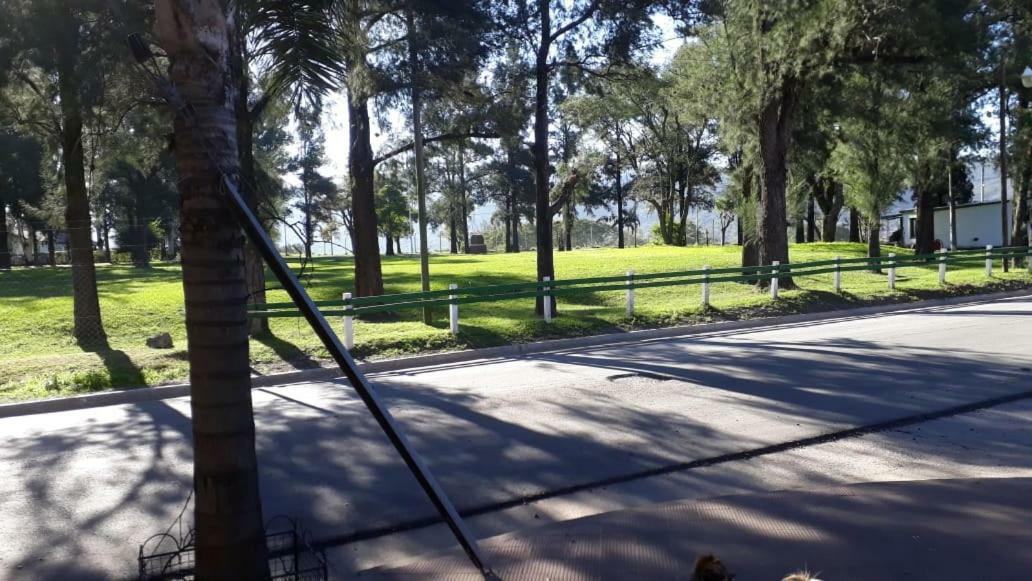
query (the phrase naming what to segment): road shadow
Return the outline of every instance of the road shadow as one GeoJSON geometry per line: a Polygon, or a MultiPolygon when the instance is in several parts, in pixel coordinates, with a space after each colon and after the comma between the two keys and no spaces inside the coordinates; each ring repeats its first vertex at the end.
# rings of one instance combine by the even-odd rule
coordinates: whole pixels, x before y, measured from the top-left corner
{"type": "MultiPolygon", "coordinates": [[[[855,338],[808,343],[767,340],[750,344],[720,335],[644,344],[634,349],[600,348],[587,353],[561,352],[525,358],[539,375],[531,378],[510,360],[434,380],[431,373],[377,377],[377,388],[411,441],[463,512],[488,512],[562,489],[692,461],[757,449],[776,443],[974,401],[1027,388],[1029,373],[1020,367],[1028,362],[1000,359],[987,366],[983,354],[971,348],[940,352],[919,347],[894,347],[855,338]]],[[[0,422],[0,462],[9,476],[0,486],[2,505],[4,534],[19,541],[2,549],[3,563],[37,567],[40,559],[68,573],[117,570],[118,576],[132,575],[136,546],[171,524],[189,494],[192,455],[187,400],[171,400],[55,415],[43,423],[24,418],[0,422]]],[[[254,391],[260,483],[265,515],[296,515],[322,544],[335,544],[433,521],[437,514],[376,423],[345,382],[270,388],[254,391]]],[[[982,435],[979,455],[960,447],[929,447],[903,436],[891,440],[897,454],[922,458],[928,465],[985,463],[994,467],[1029,467],[1032,451],[1028,443],[1013,438],[1015,424],[972,414],[962,420],[982,435]]],[[[648,504],[659,498],[728,494],[758,487],[754,474],[729,470],[707,474],[704,484],[690,490],[678,479],[658,479],[624,494],[628,503],[648,504]]],[[[823,466],[804,466],[797,477],[817,485],[840,477],[823,466]]],[[[516,516],[501,515],[496,520],[503,531],[527,526],[516,516]]],[[[874,448],[858,452],[857,462],[880,451],[874,448]]]]}

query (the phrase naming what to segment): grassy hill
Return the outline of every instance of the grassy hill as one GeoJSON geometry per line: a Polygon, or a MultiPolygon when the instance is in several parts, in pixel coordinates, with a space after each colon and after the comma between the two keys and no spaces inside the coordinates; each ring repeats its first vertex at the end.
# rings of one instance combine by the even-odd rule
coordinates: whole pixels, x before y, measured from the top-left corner
{"type": "MultiPolygon", "coordinates": [[[[728,283],[711,285],[711,309],[702,310],[698,285],[637,290],[635,319],[625,318],[623,292],[590,293],[561,299],[557,319],[549,326],[533,316],[533,302],[528,299],[461,306],[461,333],[456,339],[448,333],[447,308],[437,308],[432,326],[422,324],[418,310],[409,310],[371,320],[356,320],[356,357],[369,357],[530,341],[545,338],[591,334],[615,330],[836,308],[857,303],[906,300],[1026,284],[1032,280],[1024,270],[1004,274],[998,270],[991,280],[977,267],[950,270],[948,288],[939,289],[935,267],[900,269],[895,293],[887,290],[886,275],[863,272],[843,273],[843,294],[832,294],[832,274],[797,279],[799,289],[783,291],[777,303],[751,285],[728,283]]],[[[164,382],[185,378],[187,370],[180,271],[178,265],[157,265],[148,269],[102,265],[98,267],[98,288],[111,351],[83,352],[72,339],[71,271],[66,268],[18,269],[0,274],[0,399],[24,399],[164,382]],[[143,345],[146,337],[168,330],[175,342],[174,350],[154,350],[143,345]]],[[[643,273],[738,265],[739,247],[672,247],[648,246],[632,249],[590,249],[556,253],[557,278],[576,278],[622,274],[631,269],[643,273]]],[[[450,282],[469,287],[534,280],[534,253],[440,256],[431,257],[432,288],[447,288],[450,282]]],[[[326,355],[302,319],[272,319],[272,336],[252,339],[252,359],[258,369],[311,365],[326,355]]],[[[314,299],[336,299],[352,288],[353,266],[349,258],[319,258],[307,270],[305,280],[314,299]]],[[[386,257],[382,265],[387,293],[418,291],[419,285],[418,259],[414,257],[386,257]]],[[[792,262],[864,256],[864,246],[846,243],[793,245],[792,262]]],[[[269,301],[287,300],[284,291],[271,291],[269,301]]],[[[889,248],[903,255],[909,250],[889,248]]]]}

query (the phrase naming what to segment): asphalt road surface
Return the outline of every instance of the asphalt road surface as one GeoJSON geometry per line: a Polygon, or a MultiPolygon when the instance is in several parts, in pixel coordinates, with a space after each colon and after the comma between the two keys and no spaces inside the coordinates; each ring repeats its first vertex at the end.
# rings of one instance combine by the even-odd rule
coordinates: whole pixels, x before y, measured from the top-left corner
{"type": "MultiPolygon", "coordinates": [[[[392,410],[461,510],[477,512],[470,524],[484,537],[559,520],[671,500],[842,483],[965,477],[1032,476],[1032,297],[1011,300],[587,348],[373,375],[392,410]],[[871,433],[842,432],[901,418],[911,420],[871,433]],[[749,459],[737,453],[759,451],[749,459]]],[[[138,546],[151,535],[168,529],[183,509],[190,492],[191,455],[188,399],[171,400],[2,419],[0,430],[0,577],[104,579],[134,576],[138,546]]],[[[256,389],[254,396],[265,516],[297,515],[317,540],[328,544],[333,575],[342,579],[371,566],[400,564],[452,544],[443,526],[418,526],[435,512],[346,383],[315,383],[256,389]]]]}

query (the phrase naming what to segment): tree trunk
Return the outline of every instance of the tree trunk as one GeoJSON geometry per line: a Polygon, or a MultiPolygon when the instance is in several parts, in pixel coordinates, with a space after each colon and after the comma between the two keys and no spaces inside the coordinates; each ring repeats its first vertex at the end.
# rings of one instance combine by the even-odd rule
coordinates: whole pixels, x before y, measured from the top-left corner
{"type": "Polygon", "coordinates": [[[453,211],[449,221],[449,250],[451,254],[458,254],[459,250],[458,238],[457,223],[456,218],[453,211]]]}
{"type": "MultiPolygon", "coordinates": [[[[760,265],[769,265],[775,260],[784,265],[789,262],[786,207],[787,165],[791,134],[792,120],[796,99],[794,82],[786,80],[780,94],[764,106],[759,117],[759,142],[761,166],[760,197],[756,212],[760,265]]],[[[794,287],[791,277],[780,278],[779,285],[785,288],[794,287]]]]}
{"type": "Polygon", "coordinates": [[[572,243],[572,233],[574,225],[574,214],[572,200],[568,199],[564,205],[563,226],[563,235],[565,247],[567,251],[573,250],[572,243]]]}
{"type": "Polygon", "coordinates": [[[1012,234],[1011,241],[1012,245],[1017,246],[1026,246],[1029,244],[1028,231],[1029,223],[1028,219],[1029,209],[1029,188],[1032,181],[1032,164],[1028,164],[1023,173],[1022,182],[1019,187],[1015,189],[1015,207],[1014,230],[1012,234]]]}
{"type": "Polygon", "coordinates": [[[505,201],[504,221],[505,237],[505,252],[512,252],[512,216],[511,201],[507,194],[505,201]]]}
{"type": "Polygon", "coordinates": [[[821,237],[823,242],[832,242],[836,241],[838,218],[843,205],[843,196],[840,184],[829,178],[818,178],[815,193],[816,201],[822,212],[822,224],[821,237]]]}
{"type": "Polygon", "coordinates": [[[177,115],[174,124],[175,154],[181,199],[182,268],[187,330],[194,452],[196,578],[201,579],[269,579],[269,573],[259,489],[251,392],[243,237],[233,214],[222,198],[223,180],[219,169],[236,178],[239,165],[234,114],[234,86],[230,81],[227,59],[232,31],[217,0],[158,0],[156,32],[169,58],[169,76],[192,111],[192,122],[177,115]]]}
{"type": "Polygon", "coordinates": [[[513,229],[512,234],[513,252],[518,254],[521,250],[520,233],[519,229],[520,227],[520,217],[518,212],[514,212],[512,225],[513,229]]]}
{"type": "MultiPolygon", "coordinates": [[[[1000,185],[1001,215],[1001,247],[1008,246],[1009,223],[1008,216],[1008,191],[1007,187],[1008,173],[1006,142],[1007,144],[1007,129],[1006,125],[1008,112],[1008,101],[1006,85],[1006,69],[1001,51],[999,98],[999,163],[1000,185]]],[[[1002,262],[1003,271],[1007,273],[1009,266],[1009,261],[1005,258],[1002,262]]]]}
{"type": "MultiPolygon", "coordinates": [[[[549,55],[551,43],[551,31],[550,5],[547,0],[539,0],[538,5],[540,16],[540,41],[536,51],[535,74],[536,85],[535,90],[534,136],[533,151],[535,174],[536,246],[537,280],[542,281],[547,277],[553,281],[555,277],[553,257],[552,218],[550,211],[549,179],[550,173],[548,140],[549,142],[549,55]]],[[[541,296],[536,299],[535,312],[540,315],[544,313],[544,304],[541,296]]],[[[552,313],[556,313],[553,299],[552,313]]]]}
{"type": "Polygon", "coordinates": [[[617,200],[617,220],[618,248],[622,249],[625,248],[624,229],[623,185],[622,180],[619,153],[616,158],[615,184],[617,200]]]}
{"type": "MultiPolygon", "coordinates": [[[[930,186],[930,168],[927,161],[919,161],[915,184],[916,210],[915,254],[927,254],[932,253],[935,239],[934,230],[934,221],[935,201],[930,186]]],[[[906,246],[907,240],[901,238],[901,245],[906,246]]],[[[901,236],[904,234],[901,227],[901,236]]]]}
{"type": "MultiPolygon", "coordinates": [[[[417,56],[415,16],[413,10],[407,10],[408,52],[411,84],[411,98],[415,170],[418,223],[420,239],[420,271],[421,289],[424,293],[430,290],[430,283],[426,194],[425,165],[421,109],[421,75],[417,56]]],[[[432,323],[432,313],[429,306],[424,306],[422,310],[423,322],[428,325],[432,323]]]]}
{"type": "Polygon", "coordinates": [[[31,259],[30,263],[33,267],[37,265],[39,250],[37,234],[35,227],[30,224],[28,225],[29,232],[29,237],[31,249],[31,259]]]}
{"type": "Polygon", "coordinates": [[[384,234],[385,243],[385,247],[384,256],[393,256],[395,255],[392,236],[389,234],[384,234]]]}
{"type": "Polygon", "coordinates": [[[55,267],[56,265],[55,233],[53,228],[47,228],[46,234],[48,249],[48,263],[51,267],[55,267]]]}
{"type": "Polygon", "coordinates": [[[7,209],[4,203],[0,200],[0,269],[7,270],[11,270],[11,260],[8,236],[9,235],[7,223],[7,209]]]}
{"type": "Polygon", "coordinates": [[[849,207],[849,242],[853,242],[857,243],[861,242],[860,229],[860,213],[855,207],[849,207]]]}
{"type": "Polygon", "coordinates": [[[458,145],[458,167],[459,189],[462,235],[462,239],[463,253],[469,254],[470,239],[469,224],[469,209],[465,168],[465,162],[464,147],[462,141],[458,145]]]}
{"type": "Polygon", "coordinates": [[[136,268],[146,268],[151,265],[151,253],[147,247],[147,220],[140,216],[140,208],[143,202],[140,195],[137,191],[136,196],[136,210],[134,214],[135,223],[133,226],[133,232],[134,242],[132,252],[132,265],[136,268]]]}
{"type": "Polygon", "coordinates": [[[811,194],[808,200],[806,216],[807,225],[806,236],[806,242],[810,243],[815,242],[817,237],[816,232],[815,201],[814,196],[811,194]]]}
{"type": "Polygon", "coordinates": [[[796,221],[795,230],[795,243],[804,243],[806,238],[806,231],[804,222],[804,218],[800,218],[796,221]]]}
{"type": "Polygon", "coordinates": [[[1025,166],[1022,172],[1020,183],[1014,189],[1014,207],[1013,228],[1011,236],[1011,243],[1015,246],[1026,246],[1029,242],[1028,238],[1029,188],[1032,181],[1032,156],[1028,156],[1024,162],[1025,166]]]}
{"type": "MultiPolygon", "coordinates": [[[[760,263],[759,250],[755,236],[748,236],[743,227],[741,217],[739,217],[739,223],[737,229],[738,242],[741,246],[741,265],[745,267],[758,266],[760,263]]],[[[745,171],[742,183],[742,205],[752,204],[752,193],[754,182],[751,171],[745,171]]]]}
{"type": "Polygon", "coordinates": [[[61,133],[61,149],[66,196],[65,218],[68,231],[70,262],[72,270],[74,335],[79,344],[91,348],[106,347],[107,341],[102,322],[97,289],[91,234],[91,224],[88,196],[85,181],[82,135],[83,124],[79,100],[80,83],[77,76],[79,49],[77,40],[80,34],[80,24],[72,13],[71,4],[64,4],[62,22],[64,41],[57,43],[58,81],[62,122],[61,133]]]}
{"type": "MultiPolygon", "coordinates": [[[[880,222],[875,222],[870,224],[869,224],[867,245],[868,251],[868,257],[880,257],[880,222]]],[[[870,269],[874,272],[880,273],[881,269],[877,267],[870,269]]]]}
{"type": "Polygon", "coordinates": [[[400,236],[396,236],[394,240],[397,254],[400,255],[402,254],[401,243],[401,238],[400,236]]]}
{"type": "MultiPolygon", "coordinates": [[[[250,78],[245,54],[246,50],[245,18],[238,18],[236,23],[237,27],[230,58],[230,67],[236,86],[236,99],[234,103],[234,110],[237,127],[237,137],[240,162],[240,191],[252,212],[258,215],[259,193],[256,188],[256,177],[253,144],[253,121],[248,103],[250,78]]],[[[249,241],[245,241],[245,270],[247,282],[249,306],[266,303],[264,262],[256,247],[249,241]]],[[[269,319],[264,317],[251,317],[249,321],[249,331],[251,335],[260,335],[269,332],[269,319]]]]}
{"type": "Polygon", "coordinates": [[[348,95],[349,127],[349,169],[351,182],[354,234],[355,296],[372,296],[384,294],[375,209],[374,184],[375,167],[370,138],[370,128],[367,97],[358,91],[349,88],[348,95]]]}

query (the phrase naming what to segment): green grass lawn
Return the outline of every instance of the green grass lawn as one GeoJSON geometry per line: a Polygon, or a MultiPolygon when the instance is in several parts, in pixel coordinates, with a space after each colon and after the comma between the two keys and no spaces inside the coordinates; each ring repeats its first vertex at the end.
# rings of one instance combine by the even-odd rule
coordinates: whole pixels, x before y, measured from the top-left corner
{"type": "MultiPolygon", "coordinates": [[[[355,356],[363,358],[531,341],[539,339],[602,333],[607,331],[840,308],[853,304],[908,300],[1029,285],[1032,279],[1023,268],[1004,274],[998,264],[992,279],[986,278],[982,267],[951,268],[947,288],[938,287],[936,266],[899,269],[896,291],[888,291],[886,275],[852,271],[843,274],[843,294],[832,294],[832,273],[796,279],[798,289],[784,290],[776,302],[750,284],[722,283],[710,286],[711,308],[702,309],[699,285],[636,290],[636,313],[633,319],[625,317],[623,292],[588,293],[559,299],[559,315],[550,326],[533,316],[533,300],[525,299],[460,306],[461,331],[457,338],[449,334],[446,306],[435,308],[433,324],[424,325],[417,309],[355,322],[355,356]]],[[[102,265],[97,270],[102,312],[111,350],[85,353],[72,338],[70,269],[61,268],[18,269],[0,274],[0,399],[9,400],[73,394],[126,386],[150,385],[185,378],[187,370],[180,271],[178,265],[157,265],[148,269],[102,265]],[[172,334],[175,350],[147,349],[144,339],[164,330],[172,334]]],[[[677,247],[647,246],[634,249],[588,249],[556,254],[556,277],[565,279],[622,274],[631,269],[646,273],[738,265],[739,247],[677,247]]],[[[431,257],[432,288],[442,289],[453,283],[469,287],[534,280],[534,253],[440,256],[431,257]]],[[[311,366],[327,355],[302,319],[272,318],[272,336],[252,339],[252,358],[256,369],[268,371],[290,366],[311,366]]],[[[305,281],[315,300],[336,299],[352,287],[352,261],[344,258],[320,258],[305,281]]],[[[415,257],[387,257],[382,264],[387,293],[418,291],[418,261],[415,257]]],[[[864,256],[866,248],[856,243],[793,245],[792,262],[864,256]]],[[[285,292],[270,291],[268,301],[287,300],[285,292]]],[[[902,255],[910,250],[886,248],[902,255]]]]}

